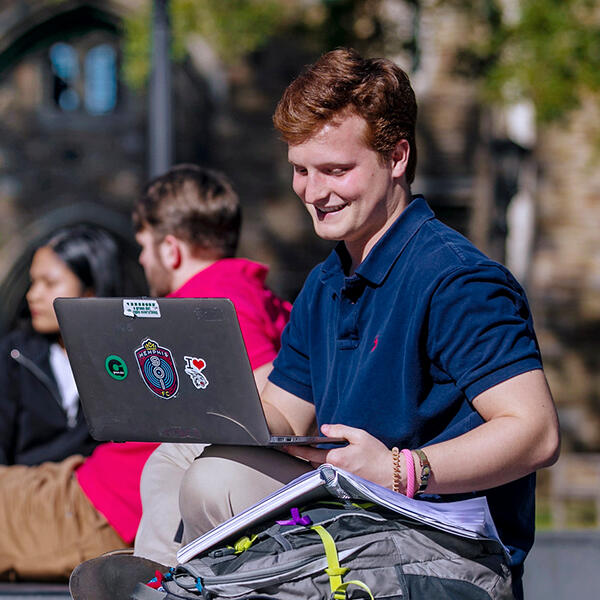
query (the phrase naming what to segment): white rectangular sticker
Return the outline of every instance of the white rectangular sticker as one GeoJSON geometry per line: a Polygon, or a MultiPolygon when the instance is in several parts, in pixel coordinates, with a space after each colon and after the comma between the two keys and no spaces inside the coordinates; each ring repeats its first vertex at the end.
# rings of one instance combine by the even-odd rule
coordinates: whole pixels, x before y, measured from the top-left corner
{"type": "Polygon", "coordinates": [[[142,318],[161,318],[160,309],[157,300],[143,299],[123,299],[123,313],[125,316],[142,318]]]}

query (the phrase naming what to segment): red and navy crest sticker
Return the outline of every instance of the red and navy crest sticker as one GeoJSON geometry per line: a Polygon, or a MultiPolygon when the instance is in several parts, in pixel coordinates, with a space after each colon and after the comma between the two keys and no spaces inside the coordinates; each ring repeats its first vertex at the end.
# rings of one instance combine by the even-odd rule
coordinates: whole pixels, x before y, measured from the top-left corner
{"type": "Polygon", "coordinates": [[[171,398],[177,393],[179,384],[178,376],[173,357],[171,352],[168,348],[162,347],[155,341],[150,339],[146,339],[139,348],[135,350],[135,355],[141,377],[147,387],[156,395],[163,398],[171,398]]]}

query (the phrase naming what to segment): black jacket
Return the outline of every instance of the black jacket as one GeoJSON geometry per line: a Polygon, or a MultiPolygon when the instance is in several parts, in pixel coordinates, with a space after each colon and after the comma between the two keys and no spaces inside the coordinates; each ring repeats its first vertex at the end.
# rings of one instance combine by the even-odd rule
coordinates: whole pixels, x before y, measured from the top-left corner
{"type": "Polygon", "coordinates": [[[83,413],[80,406],[75,423],[68,423],[66,413],[62,407],[58,387],[50,366],[49,357],[50,341],[43,336],[30,331],[16,330],[3,339],[0,345],[0,464],[15,464],[34,465],[46,461],[59,461],[73,454],[89,455],[97,443],[90,437],[83,413]]]}

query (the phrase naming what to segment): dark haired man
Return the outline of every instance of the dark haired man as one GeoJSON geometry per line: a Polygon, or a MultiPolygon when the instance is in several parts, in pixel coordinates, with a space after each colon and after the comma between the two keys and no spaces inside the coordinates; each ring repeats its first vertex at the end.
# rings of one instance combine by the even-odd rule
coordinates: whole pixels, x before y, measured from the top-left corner
{"type": "MultiPolygon", "coordinates": [[[[347,438],[348,446],[332,449],[290,447],[289,452],[315,465],[327,462],[411,496],[413,476],[420,491],[446,500],[473,493],[486,495],[501,536],[511,551],[515,596],[521,597],[522,562],[533,541],[534,470],[553,463],[558,456],[559,434],[556,412],[543,372],[530,312],[523,290],[503,266],[487,258],[461,236],[438,221],[422,197],[410,194],[416,163],[415,139],[416,101],[405,72],[386,59],[364,59],[354,51],[340,48],[323,56],[288,86],[275,112],[274,123],[288,145],[288,157],[293,169],[293,188],[309,212],[319,237],[340,241],[327,260],[312,271],[296,301],[262,399],[272,433],[306,435],[318,429],[325,435],[347,438]]],[[[187,539],[204,532],[243,507],[244,486],[235,485],[240,477],[251,482],[253,473],[269,473],[275,452],[264,450],[261,462],[248,463],[242,450],[213,448],[211,458],[197,460],[183,479],[180,503],[187,539]]],[[[265,495],[277,487],[265,485],[260,492],[265,495]]],[[[290,469],[298,463],[289,456],[290,469]]]]}
{"type": "Polygon", "coordinates": [[[221,259],[234,257],[238,245],[241,223],[241,209],[238,197],[228,180],[222,174],[191,164],[180,164],[149,182],[135,205],[132,216],[136,232],[136,238],[142,247],[140,260],[153,295],[162,296],[172,292],[203,268],[221,259]],[[174,264],[173,258],[180,259],[174,264]]]}
{"type": "MultiPolygon", "coordinates": [[[[263,387],[279,347],[281,333],[288,320],[291,306],[274,295],[264,284],[268,271],[267,266],[241,258],[235,258],[241,225],[241,209],[238,197],[228,180],[220,173],[191,164],[180,164],[149,182],[134,208],[133,217],[137,240],[142,249],[139,258],[153,295],[173,297],[228,297],[234,304],[258,388],[263,387]]],[[[142,473],[141,490],[143,513],[135,544],[135,553],[166,563],[172,561],[178,545],[175,540],[180,520],[178,503],[180,482],[187,468],[204,449],[203,444],[162,444],[150,457],[142,473]]]]}

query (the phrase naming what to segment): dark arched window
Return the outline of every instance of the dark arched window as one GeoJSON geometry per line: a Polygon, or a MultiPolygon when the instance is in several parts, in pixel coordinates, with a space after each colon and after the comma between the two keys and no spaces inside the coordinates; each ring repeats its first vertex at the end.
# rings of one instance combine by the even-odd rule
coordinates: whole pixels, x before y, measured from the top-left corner
{"type": "Polygon", "coordinates": [[[81,105],[79,90],[78,92],[80,74],[78,53],[73,46],[60,42],[52,45],[50,49],[50,58],[53,76],[53,97],[54,101],[59,108],[67,113],[77,109],[81,105]]]}
{"type": "Polygon", "coordinates": [[[118,88],[117,53],[109,43],[101,43],[87,49],[78,48],[65,42],[57,42],[51,46],[49,53],[52,75],[52,97],[57,108],[64,112],[72,112],[82,109],[90,115],[105,115],[113,112],[117,104],[118,88]]]}
{"type": "Polygon", "coordinates": [[[99,115],[110,113],[115,108],[117,100],[117,74],[116,51],[108,44],[104,43],[95,46],[88,51],[85,57],[84,70],[84,78],[85,108],[90,114],[99,115]]]}

